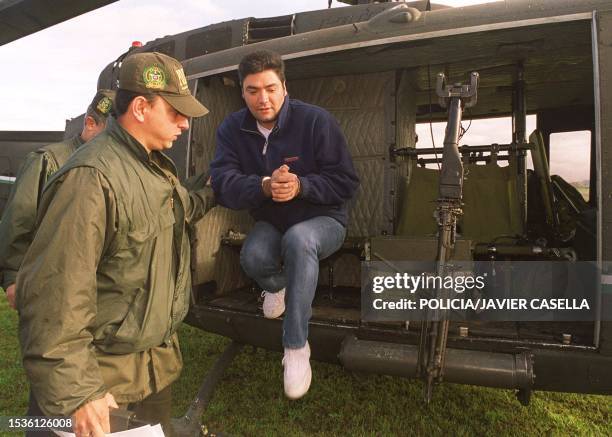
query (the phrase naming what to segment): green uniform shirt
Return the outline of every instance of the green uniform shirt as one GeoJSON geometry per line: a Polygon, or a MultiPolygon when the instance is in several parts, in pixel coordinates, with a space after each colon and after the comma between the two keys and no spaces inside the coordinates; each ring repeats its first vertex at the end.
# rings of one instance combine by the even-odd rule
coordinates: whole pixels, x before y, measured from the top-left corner
{"type": "Polygon", "coordinates": [[[191,287],[190,252],[187,225],[202,217],[213,204],[212,190],[201,183],[190,193],[178,182],[173,162],[159,151],[150,154],[113,119],[109,119],[106,130],[76,152],[48,182],[39,207],[39,225],[30,249],[24,259],[17,279],[17,307],[19,311],[19,333],[24,365],[37,401],[45,414],[54,416],[71,414],[86,402],[102,397],[109,390],[119,403],[135,402],[161,390],[178,378],[182,363],[175,332],[187,312],[191,287]]]}
{"type": "Polygon", "coordinates": [[[28,154],[12,188],[7,206],[0,222],[0,285],[5,289],[15,282],[17,273],[27,250],[33,239],[36,221],[36,215],[40,196],[47,181],[68,159],[73,152],[83,143],[79,135],[59,143],[54,143],[28,154]]]}

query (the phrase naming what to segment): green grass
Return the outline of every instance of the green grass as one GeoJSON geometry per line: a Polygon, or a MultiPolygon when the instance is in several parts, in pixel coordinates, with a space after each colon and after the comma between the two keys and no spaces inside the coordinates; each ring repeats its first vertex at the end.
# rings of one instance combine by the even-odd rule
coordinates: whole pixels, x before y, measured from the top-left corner
{"type": "MultiPolygon", "coordinates": [[[[421,401],[422,387],[421,382],[392,377],[349,374],[337,366],[313,362],[313,383],[309,392],[302,400],[290,401],[283,396],[281,354],[247,347],[228,368],[203,419],[210,429],[237,435],[440,435],[548,435],[552,436],[577,435],[593,436],[612,435],[612,397],[536,392],[529,407],[521,407],[511,391],[445,384],[436,388],[433,402],[427,406],[421,401]]],[[[226,338],[204,333],[185,324],[180,332],[185,362],[183,374],[174,387],[175,404],[173,414],[178,417],[185,412],[196,393],[201,380],[228,343],[226,338]]],[[[21,367],[16,336],[16,314],[7,307],[5,299],[0,296],[0,329],[3,334],[0,341],[0,415],[23,415],[27,405],[27,384],[21,367]]]]}

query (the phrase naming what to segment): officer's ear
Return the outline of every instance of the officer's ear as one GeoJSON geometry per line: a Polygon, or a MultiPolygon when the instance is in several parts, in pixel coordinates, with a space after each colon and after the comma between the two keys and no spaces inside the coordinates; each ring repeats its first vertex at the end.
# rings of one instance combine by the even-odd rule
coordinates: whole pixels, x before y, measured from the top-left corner
{"type": "Polygon", "coordinates": [[[83,129],[81,135],[82,140],[86,142],[90,140],[104,128],[100,128],[98,124],[95,120],[91,115],[86,115],[84,121],[83,129]]]}
{"type": "Polygon", "coordinates": [[[84,123],[85,129],[88,130],[92,130],[97,128],[97,123],[93,117],[89,115],[88,114],[85,118],[84,123]]]}
{"type": "Polygon", "coordinates": [[[282,95],[287,96],[287,92],[286,81],[283,81],[282,84],[284,92],[284,94],[282,95]]]}
{"type": "Polygon", "coordinates": [[[132,115],[135,119],[142,123],[145,121],[145,115],[150,111],[151,103],[143,96],[136,96],[130,103],[128,110],[132,115]]]}

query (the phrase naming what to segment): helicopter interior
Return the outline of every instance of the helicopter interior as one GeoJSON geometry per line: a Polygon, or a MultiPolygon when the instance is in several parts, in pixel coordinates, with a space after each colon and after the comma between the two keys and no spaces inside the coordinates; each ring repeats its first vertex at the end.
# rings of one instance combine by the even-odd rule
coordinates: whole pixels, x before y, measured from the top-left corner
{"type": "MultiPolygon", "coordinates": [[[[446,121],[446,110],[438,104],[435,88],[435,74],[443,71],[450,82],[464,81],[472,70],[480,74],[477,104],[463,114],[464,126],[470,119],[486,121],[501,117],[513,118],[512,141],[506,144],[459,145],[465,171],[463,214],[458,223],[455,257],[472,260],[595,260],[597,202],[594,79],[591,21],[586,20],[518,28],[475,32],[298,57],[286,61],[289,97],[322,106],[334,114],[345,134],[362,185],[351,203],[347,240],[340,251],[321,263],[319,285],[313,306],[313,322],[370,326],[360,318],[361,262],[365,259],[435,260],[438,230],[435,216],[441,149],[418,147],[416,124],[446,121]],[[550,175],[550,136],[556,132],[591,131],[588,200],[560,176],[550,175]],[[527,114],[536,115],[536,130],[528,133],[524,127],[527,114]]],[[[194,284],[193,305],[261,315],[260,290],[241,270],[239,259],[240,246],[253,223],[247,212],[217,207],[194,227],[194,284]]],[[[206,171],[214,154],[216,128],[228,114],[243,107],[237,75],[233,72],[198,79],[197,98],[211,110],[208,116],[195,120],[191,134],[191,165],[194,172],[206,171]]],[[[560,342],[562,334],[571,334],[574,345],[593,344],[593,323],[517,322],[458,322],[451,324],[450,335],[458,334],[460,327],[469,327],[470,335],[526,341],[560,342]]],[[[400,335],[405,331],[419,332],[419,322],[381,324],[400,335]]],[[[443,137],[434,140],[441,146],[443,137]]]]}

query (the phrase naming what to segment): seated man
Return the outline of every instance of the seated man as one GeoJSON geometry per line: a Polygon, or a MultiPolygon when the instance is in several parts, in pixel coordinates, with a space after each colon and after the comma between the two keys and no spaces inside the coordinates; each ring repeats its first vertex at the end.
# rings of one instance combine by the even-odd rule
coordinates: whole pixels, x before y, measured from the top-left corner
{"type": "Polygon", "coordinates": [[[239,66],[242,94],[247,107],[227,117],[218,129],[215,157],[211,165],[212,186],[219,204],[234,209],[248,209],[256,222],[245,241],[241,254],[241,266],[265,291],[263,310],[266,318],[277,318],[286,311],[283,323],[284,369],[284,390],[289,398],[296,399],[306,394],[311,382],[310,351],[307,340],[309,320],[319,272],[319,260],[326,258],[340,248],[346,235],[347,203],[353,196],[359,184],[344,137],[336,120],[326,110],[287,97],[283,62],[279,55],[266,51],[258,51],[244,57],[239,66]]]}

